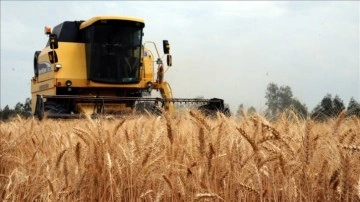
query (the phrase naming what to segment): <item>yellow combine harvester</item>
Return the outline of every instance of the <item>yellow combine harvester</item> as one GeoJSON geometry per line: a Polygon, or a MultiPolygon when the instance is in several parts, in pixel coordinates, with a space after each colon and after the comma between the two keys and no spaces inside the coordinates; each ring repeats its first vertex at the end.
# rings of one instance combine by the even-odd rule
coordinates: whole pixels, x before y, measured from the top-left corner
{"type": "Polygon", "coordinates": [[[219,111],[225,114],[230,115],[229,109],[225,107],[223,99],[197,99],[173,98],[170,86],[164,79],[164,65],[161,58],[166,56],[166,66],[170,68],[173,59],[169,53],[170,46],[167,40],[163,40],[163,49],[164,55],[160,56],[157,46],[154,42],[142,42],[144,25],[143,19],[121,16],[97,16],[85,21],[66,21],[52,28],[45,27],[45,32],[49,37],[46,47],[40,51],[36,51],[34,57],[34,76],[31,83],[32,107],[34,115],[40,119],[44,117],[80,117],[87,114],[92,115],[108,114],[117,115],[137,111],[142,112],[146,111],[157,114],[161,113],[160,107],[169,112],[174,112],[174,103],[195,103],[202,105],[198,108],[208,114],[213,114],[219,111]],[[161,98],[153,98],[149,96],[153,90],[160,91],[161,98]],[[148,46],[156,50],[156,59],[148,46]],[[158,66],[155,71],[155,62],[158,66]]]}

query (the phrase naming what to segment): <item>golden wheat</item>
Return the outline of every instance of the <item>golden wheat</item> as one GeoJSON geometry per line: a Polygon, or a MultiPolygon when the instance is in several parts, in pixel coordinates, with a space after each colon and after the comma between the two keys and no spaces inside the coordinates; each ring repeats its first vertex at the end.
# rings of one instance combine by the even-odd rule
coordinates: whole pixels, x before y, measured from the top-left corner
{"type": "Polygon", "coordinates": [[[336,119],[320,123],[309,120],[299,119],[296,114],[282,115],[278,122],[271,122],[259,114],[248,116],[244,114],[239,118],[226,117],[219,114],[215,117],[207,118],[195,110],[176,115],[152,116],[135,115],[116,119],[95,119],[87,118],[83,120],[48,120],[40,121],[15,117],[14,121],[0,123],[0,201],[7,201],[360,201],[360,190],[360,119],[346,118],[342,112],[336,119]]]}

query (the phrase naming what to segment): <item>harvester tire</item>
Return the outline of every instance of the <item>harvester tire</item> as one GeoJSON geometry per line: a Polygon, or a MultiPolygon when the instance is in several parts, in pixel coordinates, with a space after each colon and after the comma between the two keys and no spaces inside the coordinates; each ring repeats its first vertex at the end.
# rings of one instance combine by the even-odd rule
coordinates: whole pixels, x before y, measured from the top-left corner
{"type": "Polygon", "coordinates": [[[42,96],[37,95],[36,104],[34,114],[35,118],[36,117],[41,121],[44,117],[44,103],[42,98],[40,97],[42,96]]]}

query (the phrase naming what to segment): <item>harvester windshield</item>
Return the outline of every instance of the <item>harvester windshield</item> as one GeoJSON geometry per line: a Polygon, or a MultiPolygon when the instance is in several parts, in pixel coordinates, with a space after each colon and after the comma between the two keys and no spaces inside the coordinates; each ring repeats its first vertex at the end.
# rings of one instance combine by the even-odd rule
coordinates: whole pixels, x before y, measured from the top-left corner
{"type": "Polygon", "coordinates": [[[84,31],[87,62],[88,79],[96,82],[113,83],[136,83],[140,81],[140,67],[142,35],[142,31],[144,24],[138,22],[111,20],[101,20],[88,27],[86,27],[84,31]]]}

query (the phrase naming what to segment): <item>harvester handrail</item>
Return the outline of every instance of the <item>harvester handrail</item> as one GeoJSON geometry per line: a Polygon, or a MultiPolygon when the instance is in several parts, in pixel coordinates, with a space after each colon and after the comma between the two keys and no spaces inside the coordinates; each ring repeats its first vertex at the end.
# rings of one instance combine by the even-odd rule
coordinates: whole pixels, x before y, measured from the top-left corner
{"type": "Polygon", "coordinates": [[[149,43],[153,44],[157,53],[159,60],[161,58],[158,50],[155,42],[151,41],[145,41],[143,46],[146,47],[146,44],[149,43]]]}

